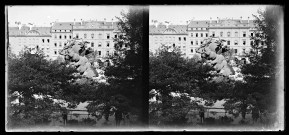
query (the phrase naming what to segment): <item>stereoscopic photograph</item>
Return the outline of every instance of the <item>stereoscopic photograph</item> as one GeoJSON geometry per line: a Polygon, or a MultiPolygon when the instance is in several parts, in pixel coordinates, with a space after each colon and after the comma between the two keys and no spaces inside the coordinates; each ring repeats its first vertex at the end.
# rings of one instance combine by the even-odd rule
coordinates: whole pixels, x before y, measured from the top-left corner
{"type": "Polygon", "coordinates": [[[142,86],[142,51],[143,17],[144,7],[140,6],[6,6],[6,53],[6,81],[7,85],[6,96],[6,120],[5,122],[7,131],[99,131],[122,130],[131,130],[143,127],[147,120],[143,119],[143,114],[148,111],[142,108],[144,100],[142,95],[144,90],[142,86]]]}
{"type": "Polygon", "coordinates": [[[156,130],[167,131],[167,130],[178,131],[257,131],[284,130],[284,34],[283,10],[281,6],[260,5],[183,5],[181,6],[150,6],[149,39],[149,98],[149,127],[156,130]]]}
{"type": "Polygon", "coordinates": [[[6,132],[106,132],[115,131],[122,132],[127,131],[131,132],[202,131],[285,131],[284,46],[284,6],[274,5],[218,5],[75,5],[5,5],[5,126],[6,132]]]}

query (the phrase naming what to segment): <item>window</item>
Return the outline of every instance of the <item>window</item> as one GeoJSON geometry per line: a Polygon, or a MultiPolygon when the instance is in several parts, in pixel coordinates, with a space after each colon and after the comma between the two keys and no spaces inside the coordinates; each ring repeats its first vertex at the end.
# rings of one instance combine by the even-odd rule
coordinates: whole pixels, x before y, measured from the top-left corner
{"type": "Polygon", "coordinates": [[[63,46],[62,45],[61,41],[60,43],[59,41],[59,47],[63,46]]]}
{"type": "Polygon", "coordinates": [[[234,49],[236,54],[238,53],[238,50],[236,49],[234,49]]]}
{"type": "Polygon", "coordinates": [[[175,44],[173,44],[173,47],[175,47],[175,44]]]}
{"type": "Polygon", "coordinates": [[[87,34],[84,34],[84,39],[88,38],[87,37],[87,34]]]}
{"type": "Polygon", "coordinates": [[[57,47],[57,43],[56,42],[54,43],[55,47],[57,47]]]}
{"type": "Polygon", "coordinates": [[[243,40],[243,45],[246,45],[246,40],[243,40]]]}
{"type": "Polygon", "coordinates": [[[107,34],[107,39],[110,39],[110,34],[107,34]]]}
{"type": "Polygon", "coordinates": [[[91,34],[91,38],[93,39],[94,38],[94,34],[91,34]]]}
{"type": "Polygon", "coordinates": [[[251,40],[250,45],[253,45],[253,41],[252,42],[251,40]]]}
{"type": "Polygon", "coordinates": [[[98,55],[100,56],[101,55],[101,51],[98,51],[98,55]]]}
{"type": "Polygon", "coordinates": [[[238,37],[238,32],[235,32],[235,37],[238,37]]]}
{"type": "Polygon", "coordinates": [[[246,37],[246,32],[243,32],[243,37],[246,37]]]}
{"type": "Polygon", "coordinates": [[[220,32],[220,37],[223,37],[223,32],[220,32]]]}
{"type": "Polygon", "coordinates": [[[55,49],[54,54],[57,55],[57,51],[55,49]]]}
{"type": "Polygon", "coordinates": [[[196,33],[196,37],[198,37],[198,33],[196,33]]]}
{"type": "Polygon", "coordinates": [[[191,37],[193,37],[193,33],[191,33],[191,37]]]}
{"type": "Polygon", "coordinates": [[[91,47],[94,47],[94,42],[91,42],[91,47]]]}
{"type": "Polygon", "coordinates": [[[72,37],[70,34],[69,36],[70,40],[72,37]]]}
{"type": "Polygon", "coordinates": [[[76,34],[76,38],[78,39],[79,38],[79,34],[77,32],[76,34]]]}
{"type": "Polygon", "coordinates": [[[61,35],[59,35],[59,39],[61,39],[61,35]]]}
{"type": "Polygon", "coordinates": [[[68,37],[65,35],[64,38],[65,39],[68,37]]]}
{"type": "Polygon", "coordinates": [[[196,41],[196,45],[198,45],[198,41],[196,41]]]}
{"type": "Polygon", "coordinates": [[[201,41],[200,44],[203,44],[203,41],[201,41]]]}
{"type": "Polygon", "coordinates": [[[186,37],[184,37],[184,41],[186,41],[186,37]]]}
{"type": "Polygon", "coordinates": [[[201,33],[201,37],[203,37],[203,33],[201,33]]]}
{"type": "Polygon", "coordinates": [[[253,33],[251,33],[252,38],[253,37],[253,33]]]}
{"type": "Polygon", "coordinates": [[[238,45],[238,41],[236,39],[235,41],[235,45],[238,45]]]}
{"type": "Polygon", "coordinates": [[[110,45],[109,41],[107,41],[107,47],[111,46],[110,45]]]}
{"type": "Polygon", "coordinates": [[[50,40],[48,38],[47,40],[48,44],[50,40]]]}
{"type": "Polygon", "coordinates": [[[117,38],[117,35],[115,35],[115,38],[117,38]]]}
{"type": "Polygon", "coordinates": [[[45,42],[45,39],[42,39],[43,43],[45,42]]]}
{"type": "Polygon", "coordinates": [[[243,49],[243,53],[245,53],[245,49],[243,49]]]}
{"type": "Polygon", "coordinates": [[[212,32],[212,36],[215,37],[215,32],[212,32]]]}
{"type": "Polygon", "coordinates": [[[57,35],[55,35],[55,39],[57,39],[57,35]]]}
{"type": "Polygon", "coordinates": [[[101,47],[101,42],[99,42],[98,47],[101,47]]]}
{"type": "Polygon", "coordinates": [[[191,45],[193,45],[193,41],[191,41],[191,45]]]}
{"type": "Polygon", "coordinates": [[[102,39],[102,35],[103,34],[99,33],[98,38],[101,39],[102,39]]]}
{"type": "Polygon", "coordinates": [[[194,49],[191,49],[191,53],[195,52],[194,51],[194,49]]]}
{"type": "Polygon", "coordinates": [[[227,45],[230,45],[230,41],[227,41],[227,45]]]}
{"type": "Polygon", "coordinates": [[[208,33],[206,33],[206,37],[208,37],[208,33]]]}
{"type": "Polygon", "coordinates": [[[264,45],[264,41],[261,41],[261,45],[264,45]]]}
{"type": "Polygon", "coordinates": [[[107,51],[106,53],[107,57],[109,55],[109,51],[107,51]]]}
{"type": "Polygon", "coordinates": [[[179,41],[181,41],[181,37],[179,37],[179,41]]]}
{"type": "Polygon", "coordinates": [[[230,37],[230,32],[227,32],[227,37],[230,37]]]}

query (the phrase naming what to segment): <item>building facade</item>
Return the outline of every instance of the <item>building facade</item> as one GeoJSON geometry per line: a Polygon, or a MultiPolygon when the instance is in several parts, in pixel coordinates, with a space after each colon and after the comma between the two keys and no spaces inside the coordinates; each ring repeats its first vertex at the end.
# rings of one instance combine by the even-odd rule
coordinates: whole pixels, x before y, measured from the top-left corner
{"type": "Polygon", "coordinates": [[[69,42],[67,41],[74,38],[89,42],[88,47],[94,48],[92,49],[97,52],[98,57],[105,57],[114,53],[115,53],[114,48],[114,38],[116,38],[122,34],[120,30],[117,25],[117,22],[93,21],[83,21],[79,22],[54,22],[51,27],[29,27],[24,25],[16,27],[9,27],[9,45],[10,49],[14,54],[18,55],[20,51],[21,51],[26,47],[32,50],[41,49],[49,59],[56,59],[59,55],[59,51],[69,42]]]}
{"type": "Polygon", "coordinates": [[[52,42],[50,30],[52,28],[48,27],[29,27],[25,26],[19,27],[21,26],[17,27],[9,27],[9,45],[11,52],[17,55],[26,47],[31,50],[34,51],[38,49],[43,51],[46,55],[50,57],[51,55],[51,48],[52,42]]]}
{"type": "MultiPolygon", "coordinates": [[[[253,20],[245,20],[223,19],[214,20],[192,21],[187,25],[186,24],[187,29],[182,31],[186,32],[181,35],[188,38],[185,43],[186,45],[185,49],[181,49],[185,56],[191,58],[196,52],[196,48],[202,44],[203,40],[211,36],[214,37],[218,37],[222,39],[226,40],[224,45],[228,45],[231,49],[235,49],[234,50],[235,55],[243,55],[243,52],[247,52],[251,49],[251,45],[254,42],[250,39],[254,34],[255,29],[254,25],[253,20]]],[[[175,27],[171,27],[174,25],[169,25],[166,27],[159,25],[150,25],[149,38],[150,48],[150,52],[160,47],[159,46],[158,37],[166,37],[166,31],[170,30],[171,31],[177,31],[175,27]],[[158,32],[158,34],[155,33],[158,32]]],[[[161,42],[167,43],[171,40],[165,40],[161,42]]],[[[259,43],[262,44],[264,43],[259,43]]],[[[170,44],[165,44],[168,45],[170,44]]]]}
{"type": "Polygon", "coordinates": [[[156,50],[160,47],[164,45],[165,46],[174,47],[178,47],[181,51],[181,52],[185,54],[187,50],[187,45],[189,41],[187,31],[187,26],[185,25],[153,25],[149,27],[149,47],[150,51],[154,52],[156,50]]]}

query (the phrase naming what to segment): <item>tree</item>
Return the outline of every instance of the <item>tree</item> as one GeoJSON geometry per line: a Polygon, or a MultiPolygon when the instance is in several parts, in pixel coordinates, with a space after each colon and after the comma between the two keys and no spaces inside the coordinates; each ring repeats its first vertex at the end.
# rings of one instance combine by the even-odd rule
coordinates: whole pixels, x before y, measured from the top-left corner
{"type": "Polygon", "coordinates": [[[203,97],[207,99],[213,99],[207,94],[210,92],[205,92],[210,88],[208,85],[212,86],[214,84],[209,81],[214,75],[209,72],[213,70],[211,66],[205,65],[197,60],[193,59],[188,59],[184,58],[178,48],[171,48],[164,46],[158,50],[156,54],[151,54],[149,58],[149,87],[150,91],[156,91],[154,92],[150,92],[150,98],[156,97],[156,103],[150,103],[150,108],[151,112],[150,116],[151,120],[155,119],[154,112],[161,111],[160,121],[165,124],[185,124],[186,120],[185,118],[191,107],[195,107],[197,101],[191,102],[190,97],[203,97]],[[171,93],[180,94],[179,97],[171,93]]]}
{"type": "MultiPolygon", "coordinates": [[[[125,111],[130,112],[139,116],[140,120],[143,122],[148,121],[142,117],[142,113],[147,112],[143,108],[143,96],[142,94],[144,90],[142,84],[142,75],[143,45],[143,11],[144,11],[143,7],[133,6],[129,8],[127,13],[121,12],[122,18],[117,18],[119,21],[118,26],[122,34],[118,36],[115,40],[115,49],[117,53],[110,57],[113,63],[105,68],[105,75],[107,79],[108,84],[99,86],[95,96],[99,96],[92,101],[96,104],[93,106],[96,106],[103,103],[106,107],[110,108],[113,106],[120,106],[125,111]],[[113,99],[118,101],[112,102],[113,99]],[[120,97],[122,98],[115,98],[120,97]]],[[[109,112],[103,110],[105,116],[107,116],[109,112]]]]}
{"type": "Polygon", "coordinates": [[[11,126],[15,126],[20,125],[20,126],[46,122],[48,122],[52,112],[60,109],[61,103],[54,102],[54,99],[65,100],[71,102],[71,98],[72,92],[77,91],[73,82],[79,77],[72,75],[77,72],[75,69],[66,66],[67,63],[60,64],[56,61],[50,61],[46,60],[44,54],[40,52],[36,52],[35,54],[31,54],[30,50],[26,50],[18,56],[10,57],[8,55],[8,103],[9,105],[8,110],[8,114],[11,126]]]}
{"type": "Polygon", "coordinates": [[[243,64],[241,67],[241,72],[244,76],[244,82],[238,82],[232,92],[233,97],[228,100],[225,106],[235,108],[233,109],[241,110],[243,119],[245,117],[248,106],[256,107],[262,112],[268,111],[271,112],[276,112],[279,106],[277,103],[278,94],[281,94],[280,91],[283,91],[284,85],[275,83],[278,80],[283,80],[282,75],[283,62],[282,59],[282,41],[281,37],[283,37],[282,29],[283,23],[283,9],[278,6],[269,6],[263,11],[259,10],[258,15],[254,15],[255,19],[254,22],[256,26],[255,36],[251,37],[255,44],[251,45],[252,51],[245,56],[249,58],[250,63],[243,64]],[[278,87],[282,89],[278,89],[277,85],[282,85],[278,87]],[[264,44],[260,43],[264,42],[264,44]],[[234,92],[238,92],[234,94],[234,92]]]}

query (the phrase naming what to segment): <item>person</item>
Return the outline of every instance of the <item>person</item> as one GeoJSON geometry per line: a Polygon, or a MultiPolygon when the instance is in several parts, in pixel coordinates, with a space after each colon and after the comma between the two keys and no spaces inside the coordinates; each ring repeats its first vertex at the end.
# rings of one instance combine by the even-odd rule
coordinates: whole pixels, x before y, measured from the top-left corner
{"type": "Polygon", "coordinates": [[[204,122],[204,110],[205,109],[201,108],[199,113],[201,120],[202,125],[204,122]]]}
{"type": "Polygon", "coordinates": [[[62,116],[64,124],[64,126],[66,126],[67,120],[67,111],[66,110],[62,112],[62,116]]]}
{"type": "Polygon", "coordinates": [[[119,108],[116,108],[115,111],[115,116],[116,126],[119,126],[122,119],[122,113],[119,108]]]}
{"type": "Polygon", "coordinates": [[[252,114],[253,123],[254,125],[255,121],[256,123],[259,118],[259,110],[255,107],[254,109],[253,107],[252,114]]]}
{"type": "Polygon", "coordinates": [[[123,113],[123,117],[124,125],[128,125],[129,123],[129,114],[130,113],[127,112],[123,113]]]}

